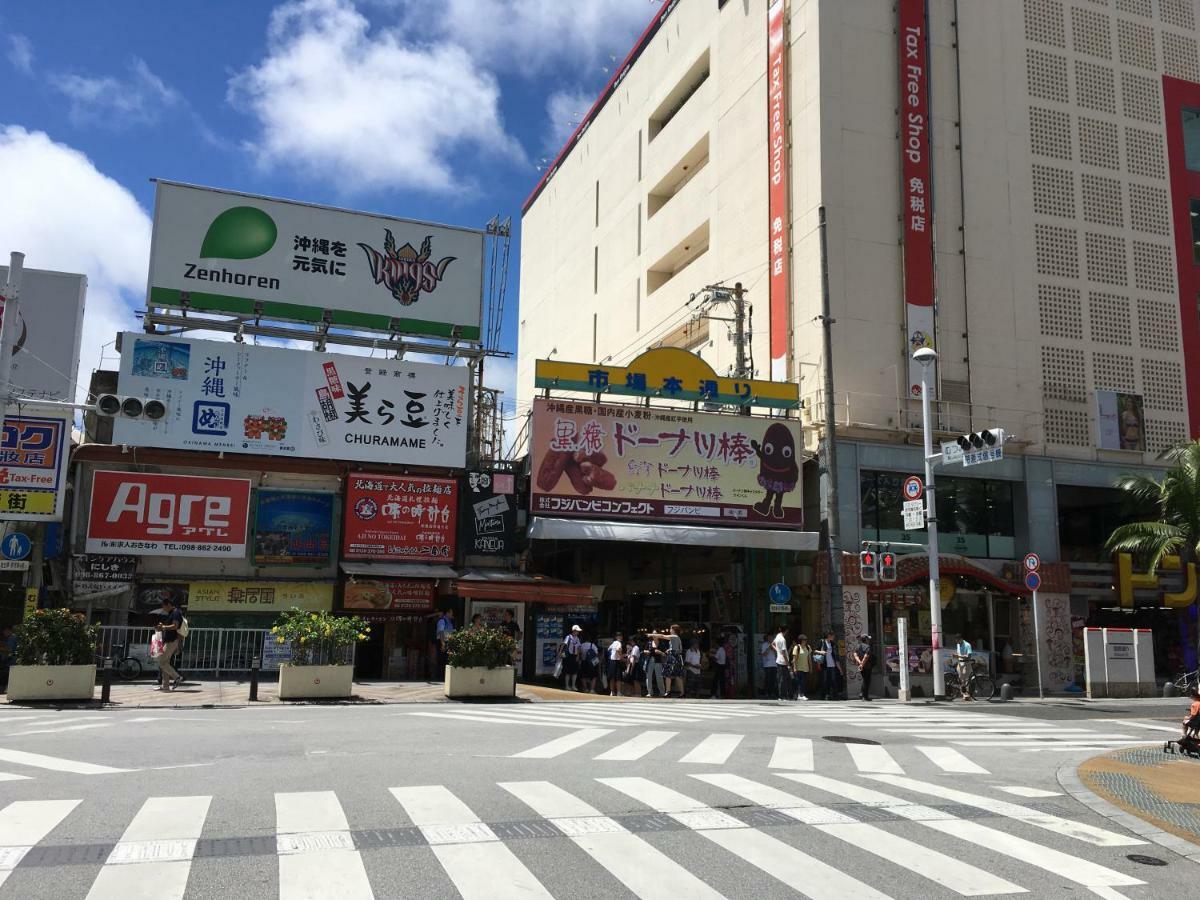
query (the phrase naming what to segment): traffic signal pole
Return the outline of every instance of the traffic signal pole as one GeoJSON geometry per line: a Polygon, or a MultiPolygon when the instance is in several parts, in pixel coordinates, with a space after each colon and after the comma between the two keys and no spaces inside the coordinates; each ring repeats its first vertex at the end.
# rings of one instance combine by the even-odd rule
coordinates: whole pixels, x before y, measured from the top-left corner
{"type": "Polygon", "coordinates": [[[942,614],[940,598],[940,581],[936,494],[934,472],[937,459],[933,451],[933,442],[929,377],[932,366],[937,357],[930,349],[927,354],[918,359],[922,369],[922,385],[921,398],[922,404],[925,484],[928,538],[928,563],[934,700],[945,700],[944,650],[942,646],[942,614]]]}

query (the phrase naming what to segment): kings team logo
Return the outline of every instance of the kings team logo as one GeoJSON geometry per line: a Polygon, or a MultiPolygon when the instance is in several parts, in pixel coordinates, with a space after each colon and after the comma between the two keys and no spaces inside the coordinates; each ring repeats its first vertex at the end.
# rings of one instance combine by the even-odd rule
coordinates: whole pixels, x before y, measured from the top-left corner
{"type": "Polygon", "coordinates": [[[393,235],[389,229],[385,229],[384,253],[364,243],[358,244],[366,254],[375,283],[384,285],[402,306],[414,305],[420,298],[421,293],[434,291],[443,278],[446,270],[457,257],[445,257],[435,262],[431,259],[432,251],[431,235],[424,238],[419,252],[408,242],[397,249],[393,235]]]}

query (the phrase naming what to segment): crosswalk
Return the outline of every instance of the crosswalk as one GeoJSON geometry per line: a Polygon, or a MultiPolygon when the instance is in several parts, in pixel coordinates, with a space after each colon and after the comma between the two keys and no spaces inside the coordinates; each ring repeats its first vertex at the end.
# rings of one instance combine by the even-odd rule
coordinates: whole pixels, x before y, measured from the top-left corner
{"type": "Polygon", "coordinates": [[[752,777],[721,771],[679,771],[662,780],[620,775],[582,778],[567,784],[541,779],[470,783],[469,789],[440,784],[382,786],[344,797],[322,790],[230,797],[148,796],[123,827],[97,799],[15,801],[0,809],[0,898],[43,896],[113,900],[144,896],[172,900],[211,895],[213,873],[236,862],[244,876],[244,896],[352,900],[401,895],[395,885],[420,885],[419,895],[488,900],[566,896],[562,871],[594,873],[569,896],[605,897],[626,892],[651,900],[746,896],[745,885],[755,884],[754,894],[774,895],[782,884],[807,897],[899,897],[946,894],[965,896],[1062,893],[1068,883],[1107,897],[1124,896],[1116,890],[1143,884],[1123,855],[1144,841],[1131,835],[1000,796],[995,785],[981,784],[969,790],[887,772],[851,774],[836,779],[809,771],[779,770],[752,777]],[[235,833],[240,803],[257,802],[274,812],[273,839],[235,833]],[[85,825],[92,854],[75,852],[85,825]]]}
{"type": "Polygon", "coordinates": [[[405,716],[486,723],[526,725],[566,729],[593,727],[613,728],[642,727],[672,723],[702,723],[725,722],[753,718],[787,716],[793,713],[792,707],[761,704],[719,703],[679,703],[663,700],[647,700],[645,704],[617,701],[567,702],[475,707],[463,706],[446,709],[427,709],[397,714],[405,716]]]}

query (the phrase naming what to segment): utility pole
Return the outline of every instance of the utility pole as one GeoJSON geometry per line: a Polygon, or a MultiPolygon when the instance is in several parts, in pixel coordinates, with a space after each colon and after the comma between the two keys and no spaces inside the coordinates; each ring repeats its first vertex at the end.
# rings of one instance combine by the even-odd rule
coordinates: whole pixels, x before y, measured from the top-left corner
{"type": "Polygon", "coordinates": [[[736,282],[733,289],[735,340],[736,364],[736,370],[733,376],[739,379],[749,378],[753,374],[748,371],[746,348],[747,339],[746,326],[745,291],[741,282],[736,282]]]}
{"type": "Polygon", "coordinates": [[[844,646],[846,640],[842,592],[842,554],[840,546],[840,527],[836,441],[836,419],[834,381],[831,303],[829,281],[826,209],[822,206],[818,209],[821,257],[822,309],[824,386],[824,439],[821,448],[821,476],[824,501],[827,538],[827,578],[830,594],[830,625],[836,640],[844,646]]]}
{"type": "Polygon", "coordinates": [[[930,386],[931,367],[936,363],[939,355],[931,348],[922,348],[913,354],[913,359],[921,365],[921,390],[923,433],[923,453],[925,464],[925,488],[928,536],[928,564],[934,700],[945,700],[944,649],[942,645],[942,615],[940,597],[940,560],[934,467],[938,459],[933,450],[933,425],[931,413],[930,386]]]}

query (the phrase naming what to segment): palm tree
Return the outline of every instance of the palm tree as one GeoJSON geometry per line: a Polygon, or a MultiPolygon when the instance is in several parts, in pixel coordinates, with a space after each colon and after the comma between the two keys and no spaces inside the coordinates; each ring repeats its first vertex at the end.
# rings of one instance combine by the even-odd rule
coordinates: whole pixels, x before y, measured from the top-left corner
{"type": "Polygon", "coordinates": [[[1200,440],[1179,445],[1166,452],[1165,458],[1173,464],[1159,481],[1146,474],[1126,474],[1119,477],[1114,484],[1141,505],[1153,505],[1159,512],[1156,520],[1130,523],[1115,528],[1105,545],[1111,552],[1130,552],[1146,560],[1152,574],[1166,555],[1178,555],[1184,565],[1194,563],[1200,555],[1200,440]]]}

